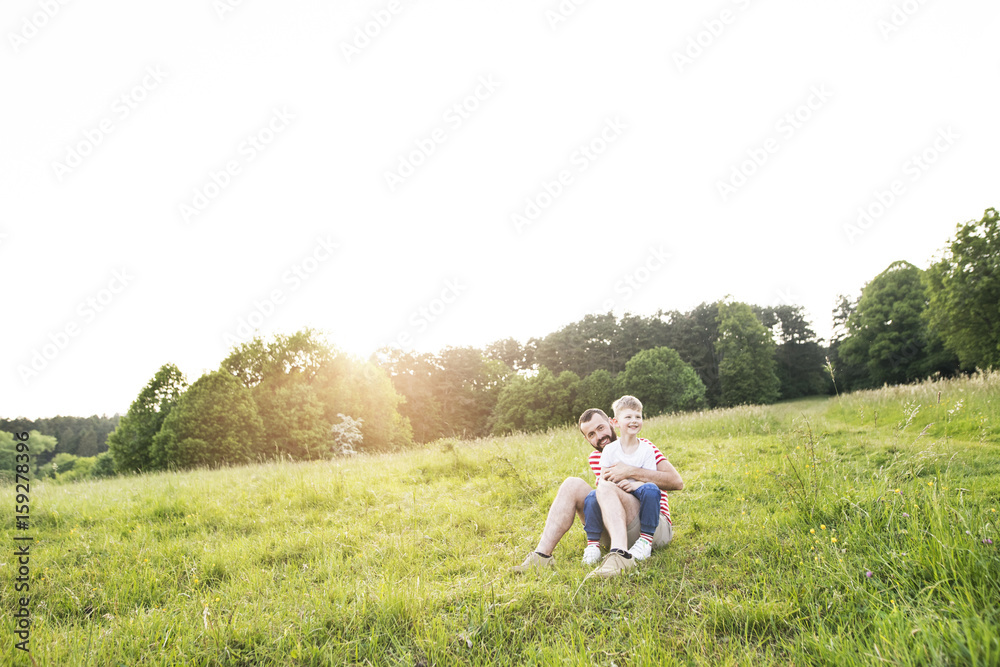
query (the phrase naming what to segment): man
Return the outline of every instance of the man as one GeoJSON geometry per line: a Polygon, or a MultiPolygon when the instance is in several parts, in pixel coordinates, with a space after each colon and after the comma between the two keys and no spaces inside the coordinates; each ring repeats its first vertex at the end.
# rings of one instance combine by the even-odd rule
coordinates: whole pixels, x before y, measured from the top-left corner
{"type": "MultiPolygon", "coordinates": [[[[599,469],[600,455],[606,445],[616,440],[617,436],[608,417],[602,410],[594,408],[584,411],[579,420],[579,426],[582,434],[595,451],[590,454],[589,463],[597,478],[611,483],[599,484],[596,492],[582,479],[575,477],[568,478],[562,484],[550,508],[543,531],[535,551],[529,553],[522,564],[514,568],[514,572],[524,572],[533,568],[551,567],[554,562],[552,552],[560,540],[571,529],[575,515],[585,522],[585,507],[588,497],[592,494],[600,509],[600,517],[611,549],[621,549],[621,545],[631,546],[629,539],[629,526],[635,524],[637,538],[639,500],[619,487],[632,479],[642,483],[651,482],[664,491],[683,489],[683,481],[672,465],[660,455],[655,471],[637,468],[619,462],[603,470],[599,469]]],[[[623,570],[634,566],[634,560],[613,550],[592,574],[604,577],[614,576],[623,570]]],[[[669,522],[666,517],[661,516],[661,522],[669,522]]]]}

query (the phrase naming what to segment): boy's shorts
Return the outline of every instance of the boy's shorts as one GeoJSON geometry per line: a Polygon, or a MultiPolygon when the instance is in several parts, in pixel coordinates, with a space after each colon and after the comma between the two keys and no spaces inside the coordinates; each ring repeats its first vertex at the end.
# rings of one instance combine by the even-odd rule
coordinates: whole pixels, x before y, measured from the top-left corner
{"type": "MultiPolygon", "coordinates": [[[[659,522],[653,536],[652,545],[653,549],[667,545],[672,540],[672,525],[662,513],[659,518],[659,522]]],[[[627,535],[628,549],[632,546],[639,537],[640,533],[640,522],[638,514],[627,527],[627,535]]],[[[602,532],[600,543],[601,547],[606,550],[610,548],[610,537],[606,530],[602,532]]]]}

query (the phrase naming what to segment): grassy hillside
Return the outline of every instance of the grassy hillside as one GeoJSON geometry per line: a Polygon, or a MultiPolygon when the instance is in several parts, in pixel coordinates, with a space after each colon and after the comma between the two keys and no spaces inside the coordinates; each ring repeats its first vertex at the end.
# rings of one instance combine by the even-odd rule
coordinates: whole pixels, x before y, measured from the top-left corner
{"type": "MultiPolygon", "coordinates": [[[[509,569],[533,548],[558,485],[567,475],[589,478],[586,443],[573,429],[471,442],[444,441],[404,454],[169,474],[32,488],[32,656],[38,665],[286,665],[689,664],[1000,665],[1000,374],[759,407],[650,419],[642,433],[659,446],[685,478],[686,490],[670,494],[676,529],[674,542],[623,578],[583,582],[583,529],[577,524],[556,550],[557,572],[516,576],[509,569]]],[[[6,545],[0,561],[1,664],[32,664],[14,645],[11,617],[17,562],[6,545]]],[[[5,545],[14,544],[12,487],[0,507],[5,545]]]]}

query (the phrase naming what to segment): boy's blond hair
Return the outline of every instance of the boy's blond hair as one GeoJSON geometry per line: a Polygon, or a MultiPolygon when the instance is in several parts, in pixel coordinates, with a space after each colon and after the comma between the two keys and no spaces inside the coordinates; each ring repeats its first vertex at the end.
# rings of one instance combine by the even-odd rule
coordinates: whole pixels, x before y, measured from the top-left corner
{"type": "Polygon", "coordinates": [[[627,409],[632,409],[641,412],[642,410],[642,404],[637,397],[626,395],[620,398],[613,403],[612,407],[614,415],[617,417],[620,411],[627,409]]]}

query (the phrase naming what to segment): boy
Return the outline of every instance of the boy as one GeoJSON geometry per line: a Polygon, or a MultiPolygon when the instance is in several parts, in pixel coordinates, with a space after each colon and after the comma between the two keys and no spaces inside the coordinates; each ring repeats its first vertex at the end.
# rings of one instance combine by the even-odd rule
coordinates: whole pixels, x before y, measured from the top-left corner
{"type": "MultiPolygon", "coordinates": [[[[637,438],[642,426],[642,404],[636,397],[625,395],[612,405],[614,416],[610,423],[620,430],[620,438],[604,447],[600,460],[601,470],[619,462],[649,470],[656,470],[655,452],[648,440],[637,438]]],[[[650,556],[655,532],[660,520],[660,489],[654,484],[641,484],[631,479],[618,483],[620,488],[636,496],[639,501],[640,536],[627,552],[632,557],[642,561],[650,556]]],[[[600,558],[601,520],[596,498],[585,506],[585,530],[587,534],[587,545],[582,559],[585,564],[595,564],[600,558]]]]}

